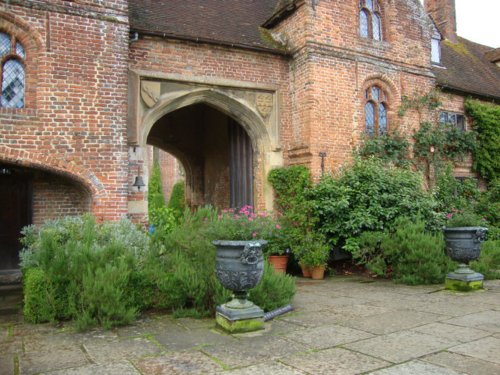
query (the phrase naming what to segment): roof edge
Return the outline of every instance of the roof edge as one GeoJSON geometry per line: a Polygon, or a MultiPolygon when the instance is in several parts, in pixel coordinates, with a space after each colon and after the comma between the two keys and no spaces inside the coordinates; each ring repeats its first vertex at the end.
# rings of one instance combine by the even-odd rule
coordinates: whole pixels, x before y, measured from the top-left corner
{"type": "Polygon", "coordinates": [[[267,28],[272,28],[288,17],[295,12],[296,8],[297,9],[305,3],[305,0],[292,0],[285,2],[283,6],[276,10],[272,16],[262,24],[262,27],[267,28]]]}
{"type": "Polygon", "coordinates": [[[227,47],[237,48],[250,51],[257,52],[262,52],[277,55],[285,56],[288,54],[285,52],[277,49],[258,46],[254,46],[246,44],[240,43],[235,43],[218,40],[214,39],[199,37],[192,37],[184,35],[178,35],[164,32],[147,30],[134,28],[129,31],[138,33],[144,35],[160,37],[164,39],[169,39],[185,41],[189,41],[194,43],[203,44],[209,44],[227,47]]]}
{"type": "Polygon", "coordinates": [[[496,102],[500,102],[500,96],[496,96],[488,94],[482,93],[477,92],[469,90],[465,90],[465,89],[452,86],[452,85],[441,83],[437,81],[436,85],[445,90],[451,91],[462,94],[463,95],[467,95],[488,100],[494,100],[496,104],[496,102]]]}

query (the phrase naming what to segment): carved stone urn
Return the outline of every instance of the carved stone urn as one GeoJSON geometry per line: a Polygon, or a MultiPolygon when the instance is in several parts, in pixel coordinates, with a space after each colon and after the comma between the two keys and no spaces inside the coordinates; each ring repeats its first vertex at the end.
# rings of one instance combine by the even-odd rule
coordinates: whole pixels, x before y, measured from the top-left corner
{"type": "Polygon", "coordinates": [[[456,227],[454,228],[444,228],[444,234],[446,245],[446,253],[452,260],[456,261],[460,264],[457,269],[447,275],[445,284],[447,289],[464,290],[481,289],[483,285],[484,276],[472,270],[468,265],[469,262],[478,259],[480,255],[480,247],[486,236],[487,228],[479,227],[456,227]]]}
{"type": "Polygon", "coordinates": [[[253,288],[258,284],[262,277],[264,269],[264,260],[262,251],[262,247],[266,245],[267,241],[262,240],[250,241],[232,241],[218,240],[212,242],[216,248],[216,276],[223,286],[233,292],[233,299],[227,303],[216,307],[216,318],[217,324],[226,330],[232,332],[247,332],[257,330],[263,328],[263,310],[247,299],[248,295],[248,290],[253,288]]]}

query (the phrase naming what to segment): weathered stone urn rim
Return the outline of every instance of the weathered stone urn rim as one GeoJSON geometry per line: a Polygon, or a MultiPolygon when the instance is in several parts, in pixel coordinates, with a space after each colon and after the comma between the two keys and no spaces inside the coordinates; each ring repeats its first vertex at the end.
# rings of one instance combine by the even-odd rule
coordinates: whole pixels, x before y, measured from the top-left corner
{"type": "Polygon", "coordinates": [[[268,241],[262,239],[259,239],[255,240],[216,240],[212,241],[212,244],[216,246],[244,246],[249,243],[259,243],[260,246],[267,245],[268,241]]]}
{"type": "Polygon", "coordinates": [[[480,229],[487,230],[489,229],[487,227],[477,226],[467,226],[465,227],[446,227],[445,226],[444,231],[476,231],[480,229]]]}

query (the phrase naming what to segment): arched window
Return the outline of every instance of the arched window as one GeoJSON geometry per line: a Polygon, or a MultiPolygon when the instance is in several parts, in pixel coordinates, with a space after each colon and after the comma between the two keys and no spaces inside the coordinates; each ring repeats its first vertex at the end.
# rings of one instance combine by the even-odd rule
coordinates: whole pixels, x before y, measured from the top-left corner
{"type": "Polygon", "coordinates": [[[360,9],[359,13],[360,21],[360,36],[366,38],[377,40],[382,40],[382,26],[381,9],[378,0],[360,0],[360,9]]]}
{"type": "Polygon", "coordinates": [[[371,136],[376,135],[384,135],[388,130],[387,107],[387,97],[384,91],[377,86],[370,86],[365,92],[365,104],[364,108],[365,116],[365,130],[367,134],[371,136]]]}
{"type": "Polygon", "coordinates": [[[23,46],[12,36],[4,32],[0,32],[0,67],[1,87],[0,108],[23,108],[25,96],[25,77],[24,60],[26,56],[23,46]]]}

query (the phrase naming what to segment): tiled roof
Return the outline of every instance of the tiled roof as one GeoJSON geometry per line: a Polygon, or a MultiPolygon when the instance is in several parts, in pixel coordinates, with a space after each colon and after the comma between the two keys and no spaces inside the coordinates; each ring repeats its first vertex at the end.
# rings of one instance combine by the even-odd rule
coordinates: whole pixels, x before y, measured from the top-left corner
{"type": "Polygon", "coordinates": [[[438,84],[443,87],[481,96],[500,99],[500,68],[490,61],[488,52],[491,52],[492,48],[469,41],[460,37],[457,44],[453,44],[448,41],[442,42],[442,64],[446,69],[435,67],[433,70],[436,76],[438,84]]]}
{"type": "Polygon", "coordinates": [[[271,49],[262,39],[258,28],[273,14],[278,0],[129,0],[130,24],[132,30],[142,32],[178,38],[205,41],[209,41],[238,46],[271,49]]]}

